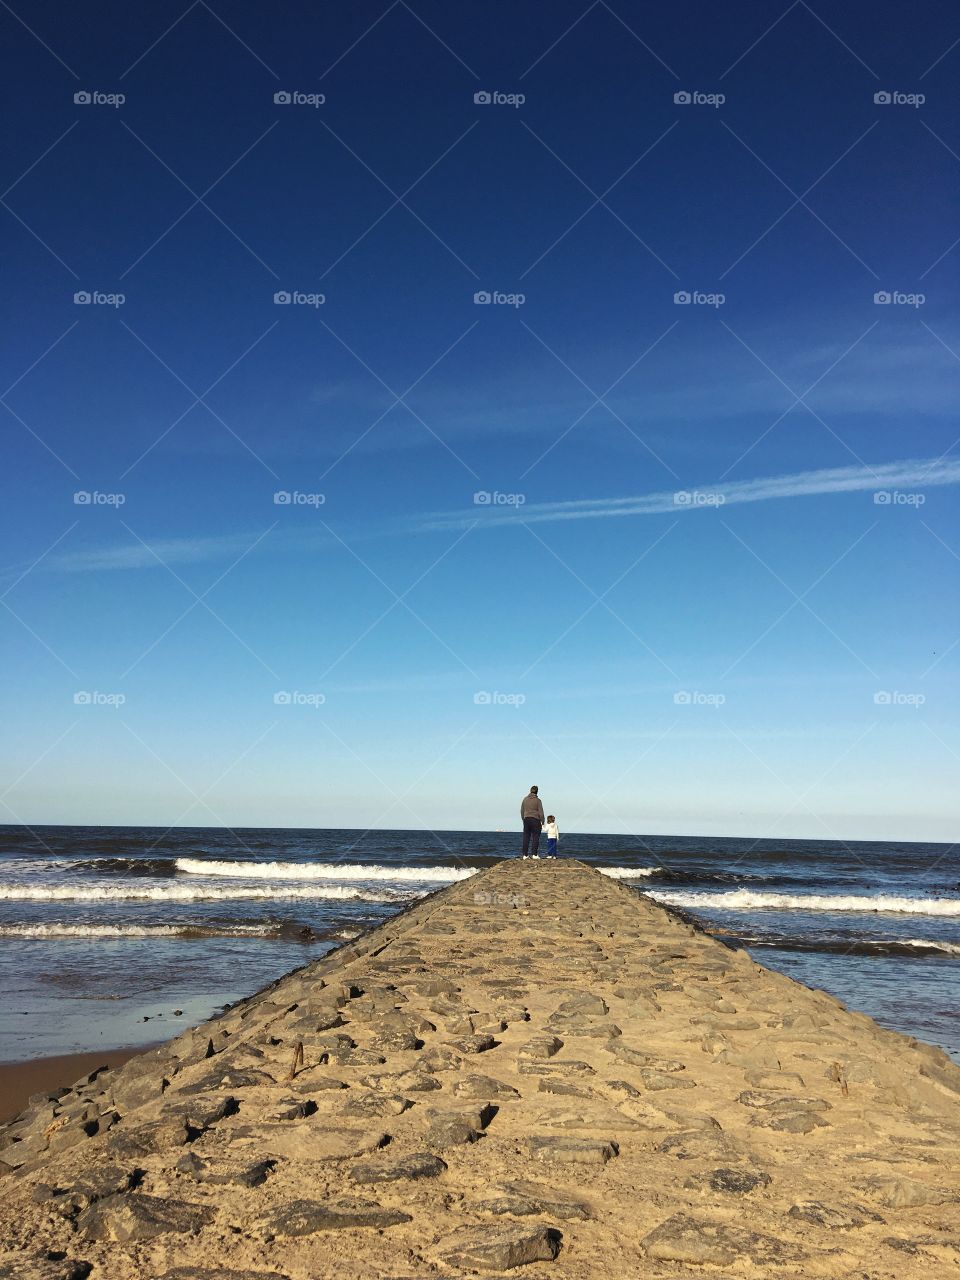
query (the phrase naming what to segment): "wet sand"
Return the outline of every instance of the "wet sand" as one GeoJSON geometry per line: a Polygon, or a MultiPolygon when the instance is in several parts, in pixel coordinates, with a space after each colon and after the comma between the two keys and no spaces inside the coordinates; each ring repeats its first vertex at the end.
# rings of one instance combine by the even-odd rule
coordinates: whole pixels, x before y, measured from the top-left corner
{"type": "Polygon", "coordinates": [[[72,1086],[81,1076],[91,1073],[101,1067],[117,1068],[132,1057],[145,1051],[143,1046],[53,1056],[26,1061],[6,1062],[0,1063],[0,1124],[5,1123],[25,1109],[30,1096],[39,1092],[72,1086]]]}

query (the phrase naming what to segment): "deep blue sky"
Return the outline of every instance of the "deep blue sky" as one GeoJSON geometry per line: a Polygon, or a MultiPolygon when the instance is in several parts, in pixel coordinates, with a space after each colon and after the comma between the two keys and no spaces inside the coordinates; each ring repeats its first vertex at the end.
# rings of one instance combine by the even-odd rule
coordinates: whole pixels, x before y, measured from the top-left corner
{"type": "Polygon", "coordinates": [[[960,19],[951,4],[462,4],[258,5],[243,3],[70,6],[41,2],[0,12],[6,51],[3,226],[8,341],[3,352],[2,756],[3,821],[427,827],[509,827],[532,780],[567,830],[951,839],[956,829],[960,521],[956,504],[960,326],[957,315],[960,19]],[[324,295],[322,306],[274,304],[280,291],[324,295]],[[525,296],[521,305],[474,303],[479,291],[525,296]],[[122,305],[73,303],[80,292],[125,296],[122,305]],[[323,105],[274,103],[274,94],[326,95],[323,105]],[[123,104],[74,102],[74,94],[125,95],[123,104]],[[681,292],[724,296],[721,304],[674,302],[681,292]],[[675,102],[676,93],[725,96],[722,104],[675,102]],[[476,493],[519,495],[522,504],[474,502],[476,493]],[[924,95],[925,102],[875,102],[874,94],[924,95]],[[476,104],[479,91],[526,99],[476,104]],[[276,504],[277,491],[325,499],[276,504]],[[76,492],[124,499],[76,503],[76,492]]]}

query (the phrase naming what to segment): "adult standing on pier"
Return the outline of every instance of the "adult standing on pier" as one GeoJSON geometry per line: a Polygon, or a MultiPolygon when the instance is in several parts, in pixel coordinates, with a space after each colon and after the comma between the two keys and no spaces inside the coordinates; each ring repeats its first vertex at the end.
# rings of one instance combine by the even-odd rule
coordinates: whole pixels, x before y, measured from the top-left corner
{"type": "Polygon", "coordinates": [[[521,803],[521,816],[523,828],[522,856],[526,857],[529,850],[530,856],[538,856],[539,843],[541,831],[544,820],[544,810],[538,795],[538,787],[534,785],[523,799],[521,803]]]}

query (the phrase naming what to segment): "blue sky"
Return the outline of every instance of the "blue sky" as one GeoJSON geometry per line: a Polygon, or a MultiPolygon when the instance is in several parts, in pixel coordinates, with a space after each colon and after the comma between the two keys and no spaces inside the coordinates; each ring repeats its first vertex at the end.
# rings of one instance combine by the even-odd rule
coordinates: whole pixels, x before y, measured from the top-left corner
{"type": "Polygon", "coordinates": [[[136,10],[108,3],[89,15],[55,2],[0,15],[13,64],[4,87],[15,126],[3,140],[8,339],[3,355],[2,775],[3,821],[458,828],[509,827],[532,780],[568,831],[952,840],[956,830],[960,554],[956,207],[960,154],[955,88],[960,26],[943,3],[758,6],[493,3],[321,5],[310,13],[200,0],[136,10]]]}

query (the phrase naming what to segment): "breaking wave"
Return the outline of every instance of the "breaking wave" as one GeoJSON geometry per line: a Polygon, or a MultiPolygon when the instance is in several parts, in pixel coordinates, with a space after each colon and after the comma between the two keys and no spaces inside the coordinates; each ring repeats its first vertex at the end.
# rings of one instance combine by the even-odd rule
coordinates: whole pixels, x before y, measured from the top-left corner
{"type": "Polygon", "coordinates": [[[148,938],[208,939],[213,938],[250,938],[307,942],[351,938],[357,935],[352,931],[319,932],[307,926],[286,923],[244,924],[195,924],[187,923],[172,925],[130,924],[71,924],[56,922],[46,923],[0,924],[0,938],[114,940],[148,938]]]}
{"type": "Polygon", "coordinates": [[[335,880],[371,880],[423,882],[450,882],[463,880],[477,873],[475,868],[395,866],[371,864],[229,861],[205,860],[190,858],[177,858],[175,864],[177,870],[186,874],[222,877],[240,877],[250,879],[335,880]]]}
{"type": "Polygon", "coordinates": [[[597,866],[597,870],[609,877],[616,879],[648,878],[663,872],[663,868],[658,866],[642,867],[638,868],[597,866]]]}
{"type": "Polygon", "coordinates": [[[938,956],[960,957],[960,944],[947,941],[919,939],[850,939],[817,936],[801,937],[768,935],[761,937],[734,935],[736,941],[749,949],[769,948],[787,951],[829,953],[841,955],[896,956],[904,958],[918,958],[938,956]]]}
{"type": "Polygon", "coordinates": [[[772,877],[735,871],[716,871],[683,869],[667,865],[659,865],[639,867],[609,866],[587,863],[611,878],[623,880],[655,878],[663,883],[708,885],[713,884],[741,884],[746,881],[761,882],[769,882],[772,877]]]}
{"type": "Polygon", "coordinates": [[[902,913],[935,916],[960,916],[960,898],[914,898],[889,895],[835,895],[766,893],[742,890],[719,893],[700,893],[680,891],[649,890],[648,896],[664,903],[694,910],[703,909],[749,912],[760,910],[804,910],[826,912],[902,913]]]}
{"type": "Polygon", "coordinates": [[[285,886],[223,886],[175,883],[159,886],[138,885],[122,886],[81,886],[77,885],[47,886],[0,884],[0,900],[15,901],[106,901],[129,900],[184,902],[208,900],[292,899],[346,900],[368,902],[403,902],[419,894],[387,889],[373,891],[335,885],[285,886]]]}

